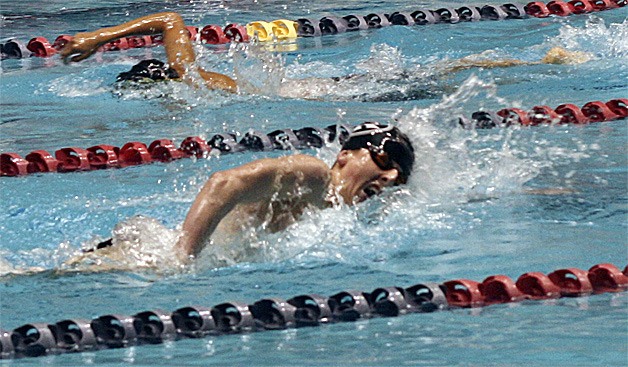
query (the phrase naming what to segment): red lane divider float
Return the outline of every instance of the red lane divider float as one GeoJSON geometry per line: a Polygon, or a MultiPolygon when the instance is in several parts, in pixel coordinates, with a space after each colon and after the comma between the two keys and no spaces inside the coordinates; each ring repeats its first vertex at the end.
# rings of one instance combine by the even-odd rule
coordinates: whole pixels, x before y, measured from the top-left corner
{"type": "MultiPolygon", "coordinates": [[[[324,146],[325,141],[332,141],[335,137],[337,126],[335,124],[323,129],[317,128],[305,128],[294,131],[290,129],[279,130],[266,134],[254,131],[247,132],[239,142],[235,140],[237,136],[230,134],[217,134],[210,139],[209,143],[199,136],[186,137],[177,148],[170,139],[158,139],[147,145],[141,142],[129,142],[120,147],[104,144],[96,145],[85,149],[77,147],[69,147],[60,149],[54,152],[54,156],[45,150],[37,150],[30,153],[24,158],[16,153],[10,152],[0,154],[0,176],[20,176],[33,173],[54,172],[65,172],[84,171],[111,168],[122,168],[131,166],[156,162],[169,162],[177,159],[194,157],[201,158],[208,154],[213,149],[226,153],[239,152],[248,150],[298,149],[324,146]]],[[[348,135],[351,127],[340,125],[340,139],[348,135]]]]}
{"type": "MultiPolygon", "coordinates": [[[[303,18],[294,21],[297,37],[315,37],[342,33],[351,31],[385,27],[393,25],[413,26],[440,23],[456,23],[469,21],[515,19],[520,19],[529,16],[540,18],[552,16],[567,16],[608,10],[626,6],[627,0],[584,0],[564,1],[557,0],[546,3],[537,1],[525,4],[509,3],[501,5],[463,6],[459,8],[421,9],[404,12],[393,12],[389,14],[347,15],[342,17],[326,16],[318,20],[303,18]]],[[[218,25],[207,25],[203,27],[187,26],[189,36],[192,40],[207,44],[223,44],[231,42],[248,42],[252,36],[247,31],[246,27],[232,22],[224,28],[218,25]]],[[[44,37],[31,38],[26,47],[21,47],[18,40],[10,40],[3,47],[2,58],[19,58],[32,56],[41,57],[51,57],[73,38],[68,35],[59,35],[52,44],[44,37]]],[[[104,45],[98,50],[103,51],[118,51],[133,48],[150,47],[163,44],[162,36],[134,36],[122,38],[104,45]]]]}
{"type": "Polygon", "coordinates": [[[148,147],[142,142],[129,142],[120,148],[105,144],[96,145],[86,149],[75,147],[63,148],[56,151],[54,157],[48,152],[44,150],[37,150],[30,153],[24,158],[15,153],[0,153],[0,176],[17,176],[31,173],[84,171],[111,168],[121,168],[130,166],[155,162],[169,162],[173,160],[192,156],[201,157],[211,149],[201,137],[190,137],[185,139],[179,148],[175,147],[172,141],[167,139],[160,139],[153,141],[148,147]]]}
{"type": "MultiPolygon", "coordinates": [[[[316,326],[337,322],[349,322],[376,317],[393,317],[413,313],[423,313],[455,308],[480,307],[529,300],[539,300],[563,297],[579,297],[608,292],[620,292],[628,290],[628,265],[622,273],[614,264],[604,263],[593,266],[587,271],[575,268],[559,269],[547,275],[539,272],[531,272],[521,275],[516,282],[505,275],[491,275],[481,282],[465,279],[450,280],[443,283],[419,283],[406,288],[400,287],[381,287],[369,292],[350,290],[339,292],[329,297],[313,294],[298,295],[287,300],[276,298],[266,298],[250,304],[239,302],[225,302],[212,307],[196,306],[182,307],[171,313],[159,310],[146,310],[132,316],[116,314],[99,316],[91,320],[69,319],[52,324],[40,323],[29,323],[8,331],[0,329],[0,358],[4,359],[40,356],[74,352],[95,351],[100,349],[128,347],[135,345],[154,344],[186,338],[216,337],[227,334],[316,326]]],[[[164,147],[169,144],[162,141],[164,147]]]]}
{"type": "Polygon", "coordinates": [[[628,117],[628,99],[624,98],[618,98],[607,102],[595,101],[589,102],[585,104],[580,108],[573,104],[562,104],[554,109],[548,106],[542,105],[533,107],[528,111],[517,108],[506,108],[496,112],[492,111],[477,111],[472,114],[470,119],[463,116],[459,118],[459,123],[466,128],[490,128],[514,125],[520,125],[529,126],[545,124],[585,124],[596,122],[611,121],[628,117]]]}
{"type": "MultiPolygon", "coordinates": [[[[336,132],[336,125],[331,125],[323,129],[307,127],[294,131],[290,129],[277,130],[267,134],[254,131],[247,132],[238,143],[233,134],[216,134],[208,142],[200,137],[187,137],[177,148],[170,139],[158,139],[147,145],[141,142],[128,142],[120,148],[111,145],[101,144],[85,149],[77,147],[62,148],[54,152],[54,157],[45,150],[37,150],[30,153],[24,158],[15,152],[0,153],[0,176],[19,176],[35,173],[84,171],[109,168],[119,168],[156,162],[166,162],[194,156],[200,159],[214,148],[223,153],[241,152],[247,150],[259,150],[263,151],[321,147],[325,142],[334,140],[336,132]]],[[[503,109],[497,112],[489,111],[475,111],[469,119],[460,116],[459,123],[466,128],[490,128],[517,125],[531,126],[545,124],[584,124],[628,118],[628,99],[620,98],[604,102],[596,101],[588,102],[581,109],[573,104],[561,104],[555,109],[545,106],[536,106],[528,111],[516,108],[503,109]]],[[[341,125],[340,140],[349,133],[350,127],[341,125]]]]}

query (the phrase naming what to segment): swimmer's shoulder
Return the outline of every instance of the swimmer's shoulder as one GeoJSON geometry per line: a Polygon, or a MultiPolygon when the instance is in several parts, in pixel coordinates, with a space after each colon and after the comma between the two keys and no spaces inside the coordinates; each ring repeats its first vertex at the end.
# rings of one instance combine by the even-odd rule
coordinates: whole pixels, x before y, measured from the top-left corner
{"type": "Polygon", "coordinates": [[[304,174],[306,177],[317,178],[326,181],[330,174],[330,168],[324,161],[314,156],[302,154],[298,154],[294,155],[290,155],[278,158],[278,163],[287,170],[304,174]]]}
{"type": "Polygon", "coordinates": [[[273,158],[264,158],[253,161],[223,172],[216,172],[211,176],[221,175],[221,177],[236,179],[242,187],[246,187],[264,185],[274,185],[278,184],[286,189],[295,185],[302,187],[307,187],[316,192],[322,191],[329,181],[331,176],[330,169],[325,162],[318,158],[308,155],[296,154],[273,158]]]}
{"type": "Polygon", "coordinates": [[[295,187],[299,187],[308,193],[303,196],[303,200],[316,201],[324,196],[331,177],[331,172],[329,167],[325,162],[318,158],[309,155],[299,154],[273,158],[269,158],[265,163],[273,166],[272,170],[276,172],[275,178],[277,183],[281,182],[281,186],[288,192],[292,192],[295,187]]]}

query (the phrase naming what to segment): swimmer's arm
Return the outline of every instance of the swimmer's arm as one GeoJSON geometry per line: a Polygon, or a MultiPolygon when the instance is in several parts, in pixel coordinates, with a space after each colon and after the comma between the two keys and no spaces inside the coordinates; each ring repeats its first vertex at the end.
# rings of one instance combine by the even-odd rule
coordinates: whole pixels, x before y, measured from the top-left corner
{"type": "Polygon", "coordinates": [[[584,52],[574,51],[569,51],[561,47],[552,47],[540,61],[526,61],[515,59],[487,60],[477,59],[477,55],[468,56],[445,64],[443,68],[445,72],[457,72],[463,70],[474,68],[501,68],[525,65],[552,64],[576,64],[583,63],[591,59],[591,55],[584,52]]]}
{"type": "Polygon", "coordinates": [[[559,188],[539,188],[535,189],[529,188],[523,190],[524,194],[534,195],[553,196],[564,195],[568,195],[578,193],[576,190],[568,188],[563,188],[557,187],[559,188]]]}
{"type": "MultiPolygon", "coordinates": [[[[187,67],[194,63],[196,58],[193,47],[183,20],[179,14],[172,12],[162,12],[142,17],[120,25],[101,29],[95,31],[76,34],[72,40],[59,52],[64,62],[71,61],[77,62],[87,58],[97,51],[99,47],[107,43],[123,37],[142,35],[151,35],[162,34],[169,66],[177,71],[178,75],[182,78],[186,75],[187,67]]],[[[235,92],[237,88],[233,79],[218,73],[204,71],[199,69],[201,75],[210,89],[222,89],[235,92]]]]}
{"type": "Polygon", "coordinates": [[[307,155],[294,155],[279,158],[258,160],[230,170],[214,173],[204,186],[192,205],[183,224],[182,235],[175,246],[175,250],[181,259],[186,260],[192,255],[199,254],[221,220],[238,204],[243,204],[270,201],[273,196],[293,189],[297,184],[306,193],[304,199],[313,203],[322,202],[329,178],[329,169],[325,163],[318,159],[307,155]]]}

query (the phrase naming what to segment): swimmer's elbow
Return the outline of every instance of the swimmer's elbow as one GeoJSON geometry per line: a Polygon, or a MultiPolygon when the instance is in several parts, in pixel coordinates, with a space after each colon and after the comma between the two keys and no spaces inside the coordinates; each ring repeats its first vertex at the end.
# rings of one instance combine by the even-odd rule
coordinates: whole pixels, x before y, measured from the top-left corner
{"type": "Polygon", "coordinates": [[[175,254],[177,258],[181,263],[185,264],[191,262],[198,252],[197,247],[190,241],[188,236],[184,232],[181,236],[177,242],[174,247],[175,254]]]}
{"type": "Polygon", "coordinates": [[[207,182],[208,186],[215,188],[227,188],[231,187],[234,183],[234,176],[227,171],[218,171],[213,173],[212,173],[207,182]]]}
{"type": "Polygon", "coordinates": [[[179,13],[170,11],[172,12],[164,12],[165,15],[169,20],[174,21],[183,21],[183,19],[179,13]]]}

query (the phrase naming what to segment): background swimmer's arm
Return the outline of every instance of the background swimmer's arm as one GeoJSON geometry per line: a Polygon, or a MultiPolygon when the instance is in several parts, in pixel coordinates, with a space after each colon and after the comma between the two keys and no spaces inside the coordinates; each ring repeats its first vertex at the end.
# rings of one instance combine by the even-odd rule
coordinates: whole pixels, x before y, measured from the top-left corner
{"type": "MultiPolygon", "coordinates": [[[[78,33],[60,52],[64,62],[71,61],[77,62],[87,58],[97,51],[99,47],[107,43],[123,37],[138,35],[149,35],[162,34],[169,66],[177,71],[178,75],[182,78],[186,75],[187,67],[195,62],[195,54],[184,22],[179,14],[172,12],[165,12],[145,16],[120,25],[101,29],[92,32],[78,33]]],[[[199,69],[201,75],[210,89],[222,89],[230,91],[236,91],[236,85],[232,78],[218,73],[204,71],[199,69]]]]}
{"type": "Polygon", "coordinates": [[[514,59],[490,60],[477,59],[484,55],[471,55],[445,64],[444,68],[444,72],[456,72],[472,68],[488,68],[509,67],[523,65],[552,64],[577,64],[586,62],[591,59],[591,55],[587,53],[578,51],[569,51],[560,47],[552,47],[540,61],[525,61],[514,59]]]}
{"type": "Polygon", "coordinates": [[[280,197],[287,192],[293,192],[295,187],[300,187],[299,191],[304,193],[303,199],[314,204],[321,205],[326,191],[329,178],[329,168],[324,162],[314,157],[303,155],[293,155],[274,159],[263,159],[228,170],[214,173],[205,184],[192,205],[183,224],[183,234],[174,248],[181,259],[186,260],[191,255],[199,254],[219,223],[236,205],[241,204],[269,201],[276,195],[280,197]]]}

